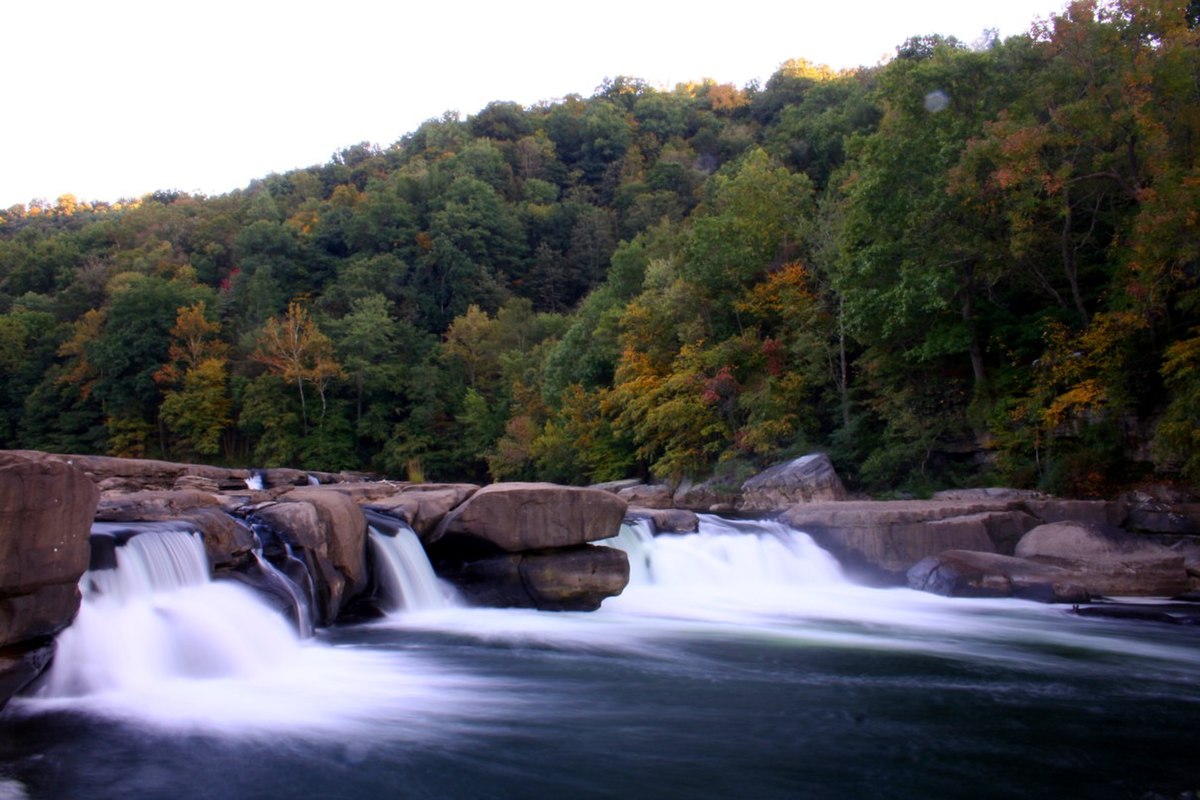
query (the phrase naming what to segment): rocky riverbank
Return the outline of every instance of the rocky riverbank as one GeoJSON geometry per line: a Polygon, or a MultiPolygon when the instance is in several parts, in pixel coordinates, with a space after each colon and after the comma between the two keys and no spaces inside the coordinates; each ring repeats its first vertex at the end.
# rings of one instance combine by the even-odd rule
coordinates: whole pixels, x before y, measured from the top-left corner
{"type": "Polygon", "coordinates": [[[1200,506],[1175,497],[1132,495],[1110,502],[1064,500],[1009,489],[947,492],[933,499],[880,502],[850,499],[827,458],[816,453],[772,468],[737,486],[686,483],[673,487],[627,481],[589,488],[536,484],[421,484],[376,480],[357,474],[310,473],[288,469],[242,470],[154,461],[10,451],[0,453],[0,703],[38,674],[52,654],[53,636],[72,621],[79,604],[78,580],[96,554],[88,543],[93,520],[119,524],[174,521],[201,533],[214,575],[256,585],[268,593],[260,558],[312,588],[312,621],[321,626],[364,612],[374,591],[367,536],[369,517],[385,530],[401,523],[414,529],[437,572],[473,604],[553,610],[590,610],[625,588],[630,572],[624,552],[593,544],[616,534],[623,518],[645,517],[661,535],[696,530],[696,512],[777,516],[834,554],[853,578],[875,585],[901,585],[952,596],[1011,596],[1078,604],[1100,595],[1176,595],[1200,587],[1200,506]]]}

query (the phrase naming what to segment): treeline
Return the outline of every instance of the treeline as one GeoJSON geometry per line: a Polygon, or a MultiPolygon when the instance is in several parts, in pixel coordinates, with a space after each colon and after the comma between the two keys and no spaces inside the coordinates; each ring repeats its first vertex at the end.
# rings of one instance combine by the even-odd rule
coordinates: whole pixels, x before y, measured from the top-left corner
{"type": "Polygon", "coordinates": [[[1196,2],[1116,0],[1075,4],[1028,35],[967,47],[939,35],[909,39],[888,64],[841,74],[799,60],[785,65],[763,85],[688,84],[664,92],[627,77],[607,81],[589,98],[574,96],[530,108],[496,101],[473,116],[433,119],[388,148],[354,145],[323,165],[254,181],[246,190],[212,198],[163,191],[123,204],[83,204],[70,197],[0,212],[0,447],[323,469],[363,469],[434,479],[545,479],[578,484],[636,475],[737,477],[766,463],[815,448],[827,450],[853,485],[874,491],[995,481],[1088,495],[1147,478],[1200,478],[1200,61],[1196,2]]]}

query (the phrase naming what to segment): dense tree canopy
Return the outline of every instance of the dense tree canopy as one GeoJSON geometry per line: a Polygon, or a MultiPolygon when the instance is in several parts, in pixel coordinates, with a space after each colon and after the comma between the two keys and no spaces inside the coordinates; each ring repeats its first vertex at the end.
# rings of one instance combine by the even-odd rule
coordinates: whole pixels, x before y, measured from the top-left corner
{"type": "Polygon", "coordinates": [[[699,82],[662,90],[630,77],[607,78],[594,94],[527,107],[497,100],[464,120],[454,113],[429,121],[391,146],[352,145],[319,166],[264,178],[219,198],[165,191],[117,203],[83,203],[71,195],[0,211],[0,446],[331,469],[355,468],[447,479],[525,478],[585,482],[637,475],[730,477],[811,448],[825,449],[859,489],[921,491],[938,486],[999,481],[1079,494],[1101,493],[1148,478],[1196,481],[1200,471],[1200,40],[1194,4],[1179,0],[1079,0],[1023,35],[970,47],[934,33],[909,37],[888,64],[841,73],[795,58],[759,87],[699,82]]]}

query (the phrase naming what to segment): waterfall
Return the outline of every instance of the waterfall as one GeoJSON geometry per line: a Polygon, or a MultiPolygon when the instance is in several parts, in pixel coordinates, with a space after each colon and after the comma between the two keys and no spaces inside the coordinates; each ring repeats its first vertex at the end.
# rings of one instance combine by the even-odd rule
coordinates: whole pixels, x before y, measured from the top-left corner
{"type": "Polygon", "coordinates": [[[416,611],[443,608],[449,605],[442,582],[437,578],[416,534],[410,527],[401,523],[394,526],[394,535],[387,535],[373,524],[369,526],[369,538],[375,557],[376,572],[383,597],[391,610],[416,611]]]}
{"type": "Polygon", "coordinates": [[[427,721],[459,714],[479,704],[470,682],[408,654],[347,650],[314,640],[300,640],[292,626],[256,592],[232,581],[211,581],[200,536],[169,524],[95,526],[93,567],[80,579],[84,598],[74,623],[58,635],[54,663],[27,695],[12,704],[27,713],[42,709],[89,713],[175,729],[244,735],[279,731],[316,736],[374,725],[412,737],[428,737],[427,721]]]}
{"type": "Polygon", "coordinates": [[[817,545],[808,535],[774,521],[725,519],[710,515],[700,515],[698,533],[651,535],[649,523],[643,520],[625,524],[617,537],[606,540],[606,544],[624,549],[630,557],[631,586],[739,588],[836,584],[844,581],[841,570],[835,559],[817,545]]]}
{"type": "Polygon", "coordinates": [[[265,580],[272,588],[285,594],[290,600],[290,607],[295,610],[297,628],[301,638],[310,638],[313,634],[313,628],[311,608],[313,604],[311,581],[309,582],[307,596],[302,594],[299,586],[283,572],[270,563],[263,555],[261,547],[253,551],[257,565],[265,580]]]}
{"type": "Polygon", "coordinates": [[[264,473],[260,470],[252,470],[250,476],[245,479],[246,486],[249,490],[256,491],[262,491],[265,487],[265,482],[264,473]]]}
{"type": "Polygon", "coordinates": [[[58,637],[56,658],[40,692],[49,696],[75,696],[119,690],[134,690],[174,677],[207,678],[223,677],[254,669],[280,649],[295,646],[295,637],[280,617],[255,599],[249,591],[227,583],[211,583],[201,536],[186,531],[151,527],[115,548],[115,567],[89,570],[80,581],[84,598],[76,621],[58,637]]]}

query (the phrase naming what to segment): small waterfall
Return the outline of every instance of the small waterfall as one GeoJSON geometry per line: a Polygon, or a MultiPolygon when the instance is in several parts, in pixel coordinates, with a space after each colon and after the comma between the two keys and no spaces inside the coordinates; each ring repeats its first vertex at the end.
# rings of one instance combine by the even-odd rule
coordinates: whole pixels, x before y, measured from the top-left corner
{"type": "MultiPolygon", "coordinates": [[[[146,532],[131,536],[113,551],[113,567],[88,570],[80,581],[84,599],[75,622],[59,635],[55,660],[38,694],[51,697],[69,697],[139,690],[181,678],[217,678],[253,671],[281,649],[295,646],[295,638],[283,621],[246,590],[231,584],[211,582],[202,540],[197,534],[161,526],[146,526],[146,532]]],[[[115,539],[109,530],[100,527],[98,539],[115,539]]],[[[128,525],[118,532],[129,534],[128,525]]]]}
{"type": "Polygon", "coordinates": [[[291,607],[295,610],[297,628],[301,638],[310,638],[314,631],[311,609],[313,603],[311,581],[308,585],[307,597],[301,593],[301,589],[294,581],[268,561],[262,554],[262,549],[258,548],[252,552],[264,578],[272,588],[285,594],[291,601],[291,607]]]}
{"type": "Polygon", "coordinates": [[[249,490],[256,491],[262,491],[265,487],[265,482],[264,473],[260,470],[252,470],[250,476],[245,479],[246,486],[249,490]]]}
{"type": "Polygon", "coordinates": [[[616,537],[596,542],[595,544],[613,547],[625,551],[630,561],[630,585],[644,585],[652,582],[650,568],[652,550],[654,546],[654,535],[651,521],[644,519],[631,519],[623,522],[616,537]]]}
{"type": "Polygon", "coordinates": [[[369,526],[369,540],[374,551],[377,576],[383,597],[391,610],[416,611],[444,608],[449,605],[446,592],[441,581],[437,578],[416,533],[406,525],[401,524],[396,527],[394,535],[387,535],[373,524],[369,526]]]}
{"type": "Polygon", "coordinates": [[[774,521],[726,519],[710,515],[700,515],[699,532],[692,534],[666,534],[652,537],[648,522],[641,520],[623,525],[620,534],[605,543],[625,550],[630,556],[631,586],[648,585],[671,587],[734,587],[818,585],[844,582],[841,569],[834,558],[815,544],[808,535],[774,521]]]}
{"type": "Polygon", "coordinates": [[[201,537],[189,528],[177,523],[141,523],[137,525],[105,523],[96,523],[92,530],[93,555],[92,567],[81,579],[81,591],[85,600],[123,603],[161,591],[200,585],[209,581],[209,569],[201,537]]]}

